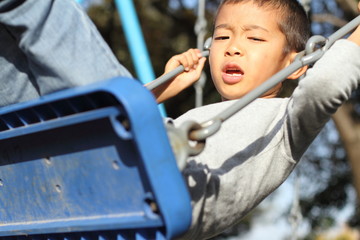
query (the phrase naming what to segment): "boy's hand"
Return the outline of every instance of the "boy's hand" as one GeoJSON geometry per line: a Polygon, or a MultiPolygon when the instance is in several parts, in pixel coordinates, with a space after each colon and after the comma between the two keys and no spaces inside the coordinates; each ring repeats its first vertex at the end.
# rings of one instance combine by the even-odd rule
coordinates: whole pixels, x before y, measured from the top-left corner
{"type": "MultiPolygon", "coordinates": [[[[354,32],[348,37],[348,40],[352,41],[360,46],[360,26],[358,26],[354,32]]],[[[360,12],[360,1],[358,4],[358,9],[360,12]]]]}
{"type": "Polygon", "coordinates": [[[189,50],[181,54],[174,56],[166,63],[164,75],[180,65],[184,65],[185,71],[178,75],[172,80],[154,89],[153,92],[158,102],[162,102],[176,95],[186,88],[188,87],[198,80],[199,80],[206,58],[202,56],[200,50],[196,49],[189,49],[189,50]]]}

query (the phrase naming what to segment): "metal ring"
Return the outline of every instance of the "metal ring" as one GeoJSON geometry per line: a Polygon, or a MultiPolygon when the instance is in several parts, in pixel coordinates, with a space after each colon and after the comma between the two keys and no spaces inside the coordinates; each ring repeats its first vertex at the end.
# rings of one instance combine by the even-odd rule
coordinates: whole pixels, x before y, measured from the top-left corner
{"type": "Polygon", "coordinates": [[[195,131],[201,129],[202,127],[200,124],[194,121],[187,121],[183,123],[179,128],[185,134],[184,136],[187,143],[187,151],[190,157],[191,156],[198,155],[204,148],[206,139],[192,139],[189,137],[193,131],[195,131]],[[193,141],[192,145],[191,146],[189,140],[193,141]]]}
{"type": "Polygon", "coordinates": [[[213,135],[220,129],[222,121],[221,123],[220,119],[213,119],[201,124],[201,128],[197,129],[194,129],[193,131],[189,133],[189,139],[196,141],[202,141],[209,137],[213,135]]]}
{"type": "Polygon", "coordinates": [[[316,48],[318,44],[322,44],[324,48],[327,45],[328,39],[323,36],[319,35],[314,35],[316,36],[312,36],[308,41],[306,45],[305,51],[306,55],[308,55],[314,52],[315,52],[316,48]]]}

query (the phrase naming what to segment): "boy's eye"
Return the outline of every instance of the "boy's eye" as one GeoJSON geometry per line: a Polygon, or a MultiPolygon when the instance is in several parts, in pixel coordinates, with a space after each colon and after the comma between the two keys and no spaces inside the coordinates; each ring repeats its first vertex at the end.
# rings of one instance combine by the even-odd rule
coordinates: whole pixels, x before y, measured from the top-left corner
{"type": "Polygon", "coordinates": [[[251,40],[259,42],[264,42],[265,40],[261,38],[255,37],[248,37],[249,40],[251,40]]]}
{"type": "Polygon", "coordinates": [[[230,38],[227,36],[219,36],[214,38],[216,40],[225,40],[230,38]]]}

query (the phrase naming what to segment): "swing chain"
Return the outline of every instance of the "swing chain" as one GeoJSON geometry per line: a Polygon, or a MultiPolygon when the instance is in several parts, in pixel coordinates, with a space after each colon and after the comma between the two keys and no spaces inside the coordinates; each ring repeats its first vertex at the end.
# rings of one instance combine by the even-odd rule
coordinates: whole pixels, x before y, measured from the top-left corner
{"type": "MultiPolygon", "coordinates": [[[[204,46],[204,41],[205,41],[207,21],[205,17],[205,0],[199,0],[198,3],[198,11],[197,18],[194,30],[197,36],[197,48],[203,51],[205,47],[204,46]]],[[[205,86],[206,82],[206,75],[203,71],[198,81],[194,84],[195,94],[195,107],[199,107],[203,105],[203,90],[205,86]]]]}

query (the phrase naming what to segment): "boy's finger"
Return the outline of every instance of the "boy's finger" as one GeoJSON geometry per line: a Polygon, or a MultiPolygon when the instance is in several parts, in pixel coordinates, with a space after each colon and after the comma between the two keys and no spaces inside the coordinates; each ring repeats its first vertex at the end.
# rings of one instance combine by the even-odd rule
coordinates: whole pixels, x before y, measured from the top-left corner
{"type": "Polygon", "coordinates": [[[188,58],[187,58],[185,53],[184,53],[180,55],[179,56],[178,60],[180,65],[183,65],[186,71],[187,71],[186,69],[188,68],[189,64],[188,58]]]}
{"type": "Polygon", "coordinates": [[[185,56],[187,61],[187,65],[185,66],[184,64],[185,70],[185,71],[189,71],[192,67],[193,69],[194,62],[194,58],[193,60],[191,52],[190,50],[188,51],[183,55],[185,56]]]}
{"type": "Polygon", "coordinates": [[[206,60],[206,59],[207,58],[203,57],[199,59],[198,66],[196,68],[197,71],[201,73],[202,69],[203,70],[206,60]]]}
{"type": "Polygon", "coordinates": [[[191,60],[189,60],[189,65],[190,63],[189,67],[195,69],[196,69],[197,66],[199,62],[199,60],[202,56],[200,50],[196,49],[191,49],[187,52],[189,53],[189,57],[191,57],[191,60]]]}
{"type": "Polygon", "coordinates": [[[192,60],[193,58],[194,66],[193,65],[194,69],[196,65],[197,65],[199,61],[198,51],[195,49],[194,48],[191,52],[192,60]]]}
{"type": "Polygon", "coordinates": [[[179,54],[181,55],[176,55],[172,57],[166,65],[165,68],[165,72],[168,72],[174,69],[180,65],[183,65],[184,67],[188,65],[186,57],[183,56],[183,54],[179,54]]]}

